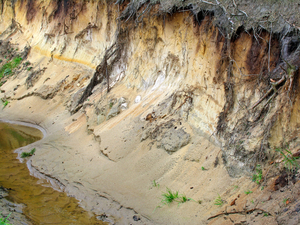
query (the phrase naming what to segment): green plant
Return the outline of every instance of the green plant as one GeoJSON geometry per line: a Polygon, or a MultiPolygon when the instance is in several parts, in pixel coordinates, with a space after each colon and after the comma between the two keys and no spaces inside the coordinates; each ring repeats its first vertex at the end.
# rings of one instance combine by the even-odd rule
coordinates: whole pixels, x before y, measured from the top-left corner
{"type": "Polygon", "coordinates": [[[275,150],[278,151],[283,157],[283,161],[286,169],[290,171],[294,170],[295,168],[296,170],[300,168],[300,167],[297,161],[296,160],[300,158],[298,157],[293,156],[293,155],[290,151],[286,149],[282,150],[278,148],[278,149],[275,150]]]}
{"type": "Polygon", "coordinates": [[[214,204],[215,205],[221,206],[225,203],[224,202],[219,194],[218,193],[218,197],[215,199],[214,204]]]}
{"type": "Polygon", "coordinates": [[[29,71],[33,68],[31,67],[29,67],[28,66],[27,71],[29,71]]]}
{"type": "Polygon", "coordinates": [[[21,62],[23,60],[22,57],[19,56],[15,57],[12,61],[12,67],[14,68],[18,66],[21,62]]]}
{"type": "Polygon", "coordinates": [[[248,191],[243,192],[247,195],[253,193],[252,191],[248,190],[248,191]]]}
{"type": "Polygon", "coordinates": [[[10,68],[6,68],[3,73],[3,76],[7,76],[11,74],[12,73],[12,69],[10,68]]]}
{"type": "Polygon", "coordinates": [[[167,192],[162,194],[163,198],[161,201],[161,203],[165,205],[166,204],[168,205],[174,201],[179,198],[179,196],[178,191],[174,192],[173,192],[168,188],[167,187],[167,192]]]}
{"type": "Polygon", "coordinates": [[[11,225],[9,221],[8,222],[8,217],[12,214],[10,213],[6,218],[0,217],[0,225],[11,225]]]}
{"type": "Polygon", "coordinates": [[[159,189],[160,185],[154,180],[152,182],[152,186],[154,187],[158,187],[159,189]]]}
{"type": "Polygon", "coordinates": [[[283,199],[283,203],[285,204],[286,207],[290,202],[291,204],[290,198],[287,198],[283,199]]]}
{"type": "Polygon", "coordinates": [[[182,194],[179,198],[179,203],[184,203],[190,200],[188,199],[190,198],[185,197],[187,196],[183,194],[183,196],[182,194]]]}
{"type": "Polygon", "coordinates": [[[6,80],[0,82],[0,87],[7,82],[6,81],[6,80]]]}
{"type": "Polygon", "coordinates": [[[265,212],[264,212],[263,216],[265,217],[269,216],[269,213],[265,212]]]}
{"type": "Polygon", "coordinates": [[[202,165],[201,170],[205,171],[203,170],[206,170],[202,165]]]}
{"type": "Polygon", "coordinates": [[[197,201],[198,204],[202,204],[202,201],[200,200],[197,201]]]}
{"type": "Polygon", "coordinates": [[[110,108],[112,108],[114,103],[112,102],[110,102],[109,105],[110,108]]]}
{"type": "Polygon", "coordinates": [[[9,101],[7,100],[4,101],[3,99],[2,102],[3,108],[1,109],[3,109],[8,105],[9,101]]]}
{"type": "Polygon", "coordinates": [[[179,203],[184,203],[193,199],[186,197],[185,193],[184,195],[183,193],[179,198],[179,203]]]}
{"type": "Polygon", "coordinates": [[[34,148],[29,152],[22,152],[21,154],[21,158],[29,157],[33,155],[35,153],[36,149],[34,148]]]}
{"type": "Polygon", "coordinates": [[[234,191],[238,189],[238,185],[234,185],[234,191]]]}
{"type": "Polygon", "coordinates": [[[252,179],[252,181],[258,183],[256,184],[260,184],[260,183],[263,177],[262,174],[262,170],[260,164],[257,164],[255,170],[257,171],[255,172],[257,173],[253,174],[252,179]]]}
{"type": "MultiPolygon", "coordinates": [[[[190,198],[186,197],[186,195],[185,194],[179,195],[178,191],[174,192],[170,190],[172,189],[166,188],[167,191],[166,192],[162,194],[162,199],[161,201],[162,205],[170,205],[170,203],[174,202],[178,202],[178,206],[182,203],[184,203],[191,200],[195,202],[197,202],[196,201],[190,198]]],[[[163,206],[159,205],[155,208],[154,212],[157,208],[161,208],[163,206]]],[[[198,201],[199,204],[201,204],[201,201],[198,201]]]]}
{"type": "Polygon", "coordinates": [[[2,66],[2,68],[0,70],[0,78],[3,78],[1,77],[6,76],[12,74],[14,68],[15,68],[21,63],[22,59],[22,58],[18,56],[16,57],[2,66]]]}

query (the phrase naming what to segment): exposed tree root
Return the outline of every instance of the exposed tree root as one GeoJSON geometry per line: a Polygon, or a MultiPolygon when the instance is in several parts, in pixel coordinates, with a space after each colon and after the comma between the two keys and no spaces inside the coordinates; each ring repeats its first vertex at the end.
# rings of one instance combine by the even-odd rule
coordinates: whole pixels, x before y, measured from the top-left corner
{"type": "Polygon", "coordinates": [[[230,212],[225,212],[217,214],[208,218],[207,220],[209,220],[217,217],[222,215],[237,214],[241,214],[245,215],[246,214],[253,213],[255,211],[259,211],[257,210],[264,212],[262,213],[267,213],[267,214],[272,216],[272,214],[262,209],[256,208],[253,209],[240,211],[230,212]]]}
{"type": "Polygon", "coordinates": [[[94,24],[89,23],[87,27],[78,33],[75,37],[75,39],[82,38],[84,38],[82,37],[92,29],[98,29],[98,26],[94,24]]]}
{"type": "Polygon", "coordinates": [[[273,82],[271,83],[272,87],[266,92],[264,96],[257,101],[251,108],[252,109],[253,109],[259,105],[273,90],[274,92],[274,93],[269,99],[267,102],[270,102],[271,100],[275,95],[275,94],[277,91],[276,87],[286,81],[286,77],[284,75],[279,81],[275,82],[273,82]]]}
{"type": "Polygon", "coordinates": [[[76,107],[71,110],[72,114],[77,112],[82,106],[84,102],[92,93],[93,88],[97,85],[101,83],[106,79],[107,87],[107,92],[111,91],[110,90],[110,85],[109,81],[112,70],[116,63],[120,60],[122,51],[123,51],[125,45],[126,39],[124,35],[126,35],[126,31],[124,31],[121,29],[118,34],[116,42],[115,42],[106,50],[102,60],[100,64],[96,67],[96,70],[89,84],[86,88],[81,97],[76,105],[76,107]]]}
{"type": "Polygon", "coordinates": [[[12,19],[12,23],[11,24],[0,36],[0,38],[4,37],[5,35],[9,35],[5,38],[9,38],[10,37],[19,31],[21,33],[23,33],[22,28],[21,30],[22,26],[14,19],[12,19]]]}
{"type": "Polygon", "coordinates": [[[264,96],[257,101],[251,108],[252,109],[253,109],[259,105],[263,100],[273,92],[273,93],[264,106],[264,107],[273,99],[275,95],[278,91],[278,86],[281,86],[282,83],[286,82],[287,79],[289,79],[289,86],[288,90],[290,93],[293,83],[294,75],[297,70],[297,69],[295,66],[291,65],[287,62],[284,60],[288,66],[287,70],[286,70],[281,66],[280,66],[281,68],[285,73],[281,78],[280,80],[276,81],[272,79],[271,78],[271,83],[272,87],[266,92],[264,96]]]}

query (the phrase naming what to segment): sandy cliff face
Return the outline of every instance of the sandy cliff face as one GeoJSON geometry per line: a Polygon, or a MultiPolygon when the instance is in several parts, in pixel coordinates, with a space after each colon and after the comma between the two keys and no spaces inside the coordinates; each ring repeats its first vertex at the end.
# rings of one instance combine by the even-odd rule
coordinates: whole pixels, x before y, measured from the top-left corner
{"type": "MultiPolygon", "coordinates": [[[[15,50],[9,54],[12,56],[29,52],[22,64],[1,88],[1,98],[10,102],[1,113],[1,117],[25,120],[40,124],[48,129],[49,135],[35,147],[40,149],[32,159],[34,170],[58,179],[62,189],[82,200],[85,207],[99,214],[104,213],[132,222],[132,216],[139,213],[143,223],[166,223],[170,218],[173,210],[165,206],[152,212],[160,203],[161,190],[150,185],[155,180],[163,187],[179,190],[195,200],[204,199],[202,206],[189,205],[185,208],[178,209],[177,215],[171,217],[175,224],[205,224],[209,214],[219,210],[212,205],[217,193],[230,200],[236,193],[229,189],[238,182],[240,187],[255,187],[243,175],[252,173],[256,164],[273,160],[276,154],[274,148],[283,146],[286,141],[290,143],[290,150],[295,151],[300,147],[297,132],[299,125],[298,68],[291,71],[290,67],[299,66],[298,48],[299,40],[291,35],[271,35],[265,30],[245,30],[241,27],[230,37],[215,25],[213,11],[198,12],[197,16],[185,10],[172,14],[160,13],[159,5],[145,5],[128,17],[124,17],[124,12],[130,12],[131,5],[126,2],[120,5],[107,1],[23,1],[2,1],[0,30],[2,48],[8,40],[15,50]],[[202,219],[194,219],[195,215],[202,219]]],[[[9,55],[2,55],[3,63],[9,55]]],[[[239,207],[243,204],[248,200],[242,199],[239,207]]]]}

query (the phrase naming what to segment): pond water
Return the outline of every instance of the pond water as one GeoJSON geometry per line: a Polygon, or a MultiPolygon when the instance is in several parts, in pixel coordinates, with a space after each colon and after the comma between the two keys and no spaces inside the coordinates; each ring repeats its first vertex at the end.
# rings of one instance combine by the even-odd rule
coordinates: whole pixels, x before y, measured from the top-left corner
{"type": "Polygon", "coordinates": [[[29,171],[25,163],[21,163],[17,158],[17,153],[14,153],[14,149],[16,149],[39,140],[44,136],[40,130],[25,126],[5,123],[0,123],[0,186],[9,189],[9,195],[5,198],[12,202],[25,204],[26,206],[23,210],[23,214],[34,224],[107,224],[98,220],[97,220],[95,215],[86,211],[78,205],[78,202],[75,198],[69,197],[63,192],[57,191],[50,187],[49,183],[47,181],[38,179],[30,175],[29,171]]]}

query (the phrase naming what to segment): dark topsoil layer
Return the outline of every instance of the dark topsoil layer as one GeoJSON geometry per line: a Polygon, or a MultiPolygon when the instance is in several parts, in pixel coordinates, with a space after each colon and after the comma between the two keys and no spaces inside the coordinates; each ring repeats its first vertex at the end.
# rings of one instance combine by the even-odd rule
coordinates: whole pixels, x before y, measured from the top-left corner
{"type": "Polygon", "coordinates": [[[273,33],[279,33],[283,36],[287,35],[291,32],[297,32],[300,28],[300,2],[295,0],[218,0],[153,0],[119,0],[115,1],[108,1],[124,5],[124,9],[120,18],[121,19],[126,20],[139,18],[141,14],[144,14],[150,11],[152,6],[158,6],[158,14],[170,14],[180,11],[189,11],[194,14],[197,21],[199,24],[204,19],[205,15],[213,15],[214,24],[227,35],[233,35],[241,26],[246,30],[250,30],[263,29],[273,33]]]}

